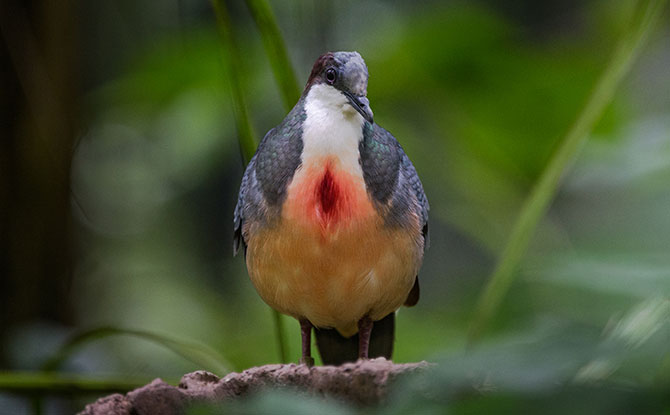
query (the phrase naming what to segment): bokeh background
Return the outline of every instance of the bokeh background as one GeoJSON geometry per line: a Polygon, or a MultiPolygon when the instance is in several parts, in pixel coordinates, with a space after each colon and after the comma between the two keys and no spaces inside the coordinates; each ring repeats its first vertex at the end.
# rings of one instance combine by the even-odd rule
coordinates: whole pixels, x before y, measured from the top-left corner
{"type": "MultiPolygon", "coordinates": [[[[567,409],[581,398],[597,409],[631,409],[643,401],[656,410],[656,393],[670,386],[670,14],[667,9],[570,169],[563,174],[561,185],[514,275],[514,283],[477,343],[466,348],[474,307],[508,239],[523,202],[580,112],[634,15],[636,1],[322,1],[270,2],[299,84],[305,83],[314,60],[324,51],[358,50],[369,64],[368,96],[377,121],[397,137],[417,168],[430,202],[430,245],[421,274],[422,299],[416,307],[398,313],[395,361],[443,361],[429,391],[423,382],[406,386],[402,403],[386,409],[464,410],[515,408],[561,392],[550,408],[567,409]]],[[[253,290],[241,257],[232,258],[232,214],[243,169],[227,71],[230,66],[211,5],[206,0],[62,2],[8,0],[2,4],[0,196],[0,372],[39,371],[75,333],[102,326],[136,330],[209,346],[230,371],[280,361],[272,313],[253,290]]],[[[133,335],[102,335],[86,341],[59,363],[55,376],[76,373],[87,379],[111,377],[144,380],[159,376],[170,381],[201,367],[163,344],[133,335]]],[[[243,0],[226,1],[239,56],[239,86],[247,101],[254,134],[258,139],[287,114],[256,24],[243,0]]],[[[48,387],[26,394],[8,382],[0,393],[0,413],[73,413],[101,394],[51,391],[48,387]]],[[[289,362],[299,358],[299,325],[289,317],[283,319],[289,362]]],[[[253,404],[282,408],[280,395],[253,404]]]]}

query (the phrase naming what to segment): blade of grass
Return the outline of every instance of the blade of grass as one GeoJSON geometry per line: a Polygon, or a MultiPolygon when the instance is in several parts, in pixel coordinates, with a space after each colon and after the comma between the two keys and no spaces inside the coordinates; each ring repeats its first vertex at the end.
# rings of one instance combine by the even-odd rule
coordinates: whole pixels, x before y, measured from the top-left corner
{"type": "MultiPolygon", "coordinates": [[[[234,38],[230,17],[225,4],[223,0],[210,0],[216,16],[218,29],[221,36],[225,56],[224,61],[227,65],[228,80],[232,91],[233,106],[238,133],[240,148],[244,165],[248,164],[257,149],[257,142],[249,115],[240,80],[241,61],[234,38]]],[[[287,363],[287,345],[284,335],[282,317],[276,310],[272,309],[276,337],[278,345],[280,362],[287,363]]],[[[285,63],[289,62],[284,50],[285,63]]],[[[279,53],[276,59],[281,59],[279,53]]],[[[276,34],[280,35],[277,27],[276,34]]],[[[268,6],[269,11],[271,16],[271,11],[268,6]]],[[[273,41],[273,45],[278,44],[273,41]]]]}
{"type": "Polygon", "coordinates": [[[277,342],[279,350],[279,357],[281,362],[286,364],[288,352],[284,332],[283,316],[280,313],[273,309],[271,309],[275,330],[275,335],[277,342]]]}
{"type": "MultiPolygon", "coordinates": [[[[21,393],[84,393],[99,394],[117,392],[125,392],[142,386],[150,382],[152,378],[120,376],[94,377],[83,375],[66,374],[56,373],[11,371],[13,372],[0,372],[0,390],[21,393]]],[[[178,383],[173,380],[172,384],[178,383]]]]}
{"type": "MultiPolygon", "coordinates": [[[[291,110],[300,97],[300,88],[286,50],[286,46],[273,12],[267,0],[246,0],[247,6],[261,35],[265,52],[268,56],[276,81],[279,86],[286,111],[291,110]]],[[[284,325],[283,316],[276,311],[272,310],[275,328],[275,333],[279,347],[279,355],[282,362],[286,364],[288,352],[284,335],[284,325]]]]}
{"type": "Polygon", "coordinates": [[[217,24],[222,42],[224,57],[223,61],[225,66],[229,85],[231,89],[233,109],[237,128],[241,154],[245,165],[250,161],[254,154],[258,143],[253,128],[249,115],[247,106],[241,83],[241,61],[237,46],[235,42],[229,13],[223,0],[210,0],[216,16],[217,24]]]}
{"type": "Polygon", "coordinates": [[[576,157],[577,152],[585,142],[589,133],[611,100],[620,82],[632,65],[655,23],[661,15],[665,0],[649,0],[638,2],[631,24],[623,37],[581,112],[562,141],[526,200],[496,267],[486,286],[478,300],[468,334],[468,343],[471,344],[477,340],[488,323],[495,314],[515,278],[517,266],[523,256],[540,220],[544,215],[556,192],[561,179],[576,157]]]}
{"type": "MultiPolygon", "coordinates": [[[[246,4],[262,37],[265,50],[271,64],[276,81],[280,89],[285,109],[289,112],[300,97],[300,90],[297,79],[290,62],[285,44],[272,10],[267,0],[247,0],[246,4]]],[[[275,328],[275,333],[279,347],[279,353],[282,362],[286,363],[288,351],[284,335],[283,315],[272,309],[275,328]]]]}
{"type": "Polygon", "coordinates": [[[99,327],[78,333],[68,340],[43,366],[43,371],[55,371],[71,356],[84,345],[96,340],[112,336],[124,335],[140,338],[162,346],[172,351],[178,355],[204,369],[220,375],[230,372],[229,366],[219,354],[208,346],[198,343],[175,339],[167,336],[140,330],[132,330],[114,327],[99,327]]]}
{"type": "Polygon", "coordinates": [[[261,34],[266,53],[268,57],[277,83],[280,89],[286,111],[290,110],[298,100],[300,96],[300,89],[294,72],[292,68],[284,41],[273,13],[270,5],[267,0],[245,0],[248,8],[261,34]]]}

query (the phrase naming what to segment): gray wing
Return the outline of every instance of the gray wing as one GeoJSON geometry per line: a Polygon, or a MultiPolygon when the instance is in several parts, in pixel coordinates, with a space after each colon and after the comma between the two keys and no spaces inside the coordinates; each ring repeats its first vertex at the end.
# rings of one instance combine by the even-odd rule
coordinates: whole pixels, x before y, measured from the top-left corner
{"type": "Polygon", "coordinates": [[[427,238],[427,229],[429,205],[422,184],[412,163],[398,142],[391,133],[378,125],[366,123],[364,127],[364,136],[359,147],[361,159],[360,161],[367,189],[374,200],[380,205],[387,205],[390,201],[390,208],[385,213],[385,222],[391,226],[406,226],[409,219],[409,214],[415,214],[419,217],[425,238],[427,238]]]}
{"type": "MultiPolygon", "coordinates": [[[[429,205],[421,182],[415,168],[409,158],[400,147],[402,154],[401,159],[400,176],[398,189],[406,185],[406,192],[415,195],[418,208],[418,214],[420,221],[422,231],[424,252],[429,246],[428,223],[428,217],[429,205]]],[[[404,303],[404,305],[409,307],[417,304],[420,296],[420,288],[418,275],[417,275],[413,286],[404,303]]],[[[401,199],[394,196],[394,203],[392,210],[396,209],[396,199],[401,199]]],[[[398,204],[402,206],[403,202],[398,204]]]]}
{"type": "Polygon", "coordinates": [[[421,182],[415,168],[407,155],[403,151],[402,156],[402,163],[401,174],[408,185],[416,197],[419,207],[419,215],[422,227],[422,233],[424,237],[424,250],[428,247],[429,243],[428,232],[428,222],[429,204],[421,182]]]}
{"type": "Polygon", "coordinates": [[[303,100],[301,99],[281,123],[266,134],[260,144],[256,153],[247,166],[241,184],[237,204],[234,211],[234,222],[233,255],[237,254],[240,245],[244,245],[246,253],[246,242],[243,227],[246,222],[270,222],[277,216],[285,196],[286,189],[300,163],[302,148],[302,131],[301,126],[305,117],[303,100]]]}
{"type": "MultiPolygon", "coordinates": [[[[359,148],[361,159],[361,164],[366,185],[371,196],[380,206],[391,205],[384,213],[385,223],[389,226],[408,226],[413,215],[418,215],[422,231],[424,251],[428,245],[428,220],[429,204],[422,185],[415,168],[409,158],[395,138],[386,130],[379,126],[366,123],[364,127],[364,137],[359,148]]],[[[418,275],[404,305],[413,306],[418,302],[420,295],[418,275]]]]}
{"type": "Polygon", "coordinates": [[[233,249],[233,256],[237,254],[241,245],[243,245],[246,253],[246,243],[242,236],[242,226],[245,219],[245,210],[251,210],[244,207],[253,203],[257,209],[264,203],[260,200],[252,201],[254,193],[260,196],[259,187],[255,172],[255,160],[256,156],[254,156],[246,167],[241,184],[237,202],[234,212],[234,226],[233,249]]]}

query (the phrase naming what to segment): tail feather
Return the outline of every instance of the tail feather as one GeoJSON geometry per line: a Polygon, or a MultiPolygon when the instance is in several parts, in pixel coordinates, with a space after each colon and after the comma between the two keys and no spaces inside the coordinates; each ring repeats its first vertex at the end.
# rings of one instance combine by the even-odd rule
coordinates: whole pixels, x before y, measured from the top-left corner
{"type": "MultiPolygon", "coordinates": [[[[317,349],[318,348],[324,365],[339,365],[346,362],[355,362],[358,358],[358,351],[359,335],[357,334],[349,338],[342,337],[335,329],[315,329],[317,349]]],[[[377,322],[375,320],[371,333],[369,353],[369,358],[384,357],[390,360],[392,355],[394,338],[395,317],[395,313],[393,312],[377,322]]]]}

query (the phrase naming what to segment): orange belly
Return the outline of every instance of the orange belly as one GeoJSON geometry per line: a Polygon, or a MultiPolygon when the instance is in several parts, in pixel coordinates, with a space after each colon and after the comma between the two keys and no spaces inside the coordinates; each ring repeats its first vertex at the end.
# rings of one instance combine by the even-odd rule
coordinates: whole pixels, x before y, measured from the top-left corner
{"type": "Polygon", "coordinates": [[[328,159],[299,168],[288,188],[280,220],[274,225],[249,232],[247,255],[247,265],[251,279],[260,295],[271,307],[296,318],[306,318],[318,327],[333,327],[348,337],[357,332],[357,321],[367,314],[374,320],[380,319],[403,304],[412,286],[421,261],[421,250],[415,235],[405,229],[391,229],[386,227],[370,200],[362,177],[340,170],[336,161],[328,159]]]}

